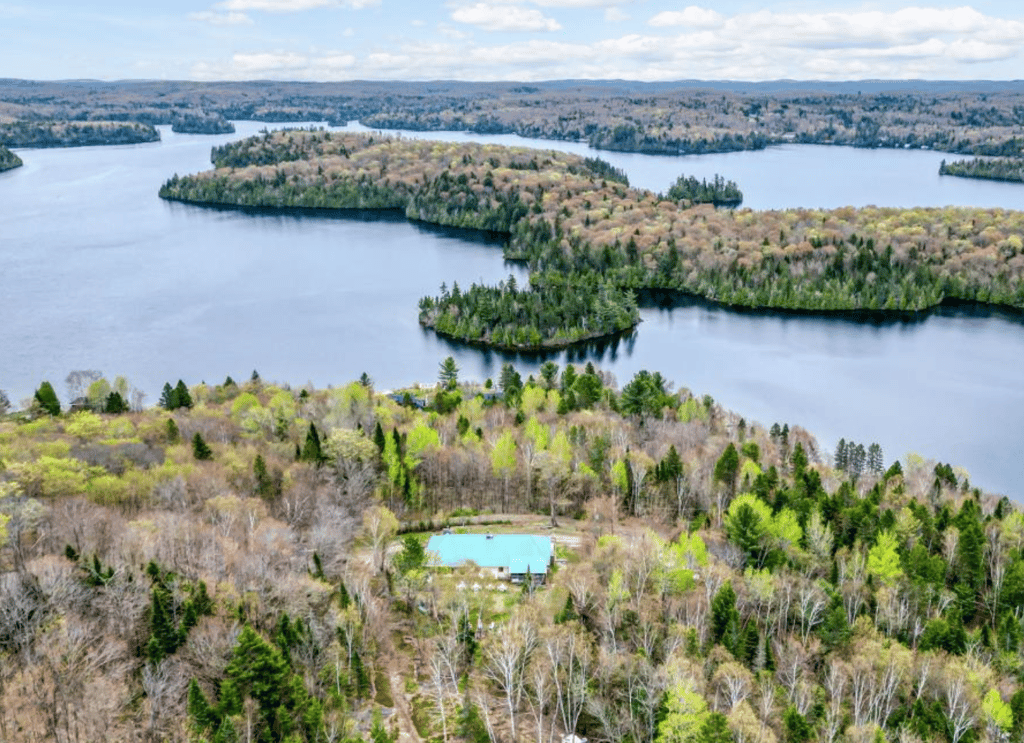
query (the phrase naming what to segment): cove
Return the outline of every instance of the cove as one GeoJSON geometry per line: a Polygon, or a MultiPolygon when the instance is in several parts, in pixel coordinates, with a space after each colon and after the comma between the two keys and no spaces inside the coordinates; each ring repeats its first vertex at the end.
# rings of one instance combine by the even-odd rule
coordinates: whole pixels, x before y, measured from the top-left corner
{"type": "MultiPolygon", "coordinates": [[[[509,357],[527,374],[548,357],[560,364],[593,361],[624,383],[639,369],[650,369],[755,421],[805,426],[830,450],[839,438],[883,445],[887,462],[912,452],[967,468],[975,485],[1019,499],[1024,489],[1024,473],[1019,463],[1024,431],[1024,333],[1017,317],[947,306],[911,323],[737,312],[685,299],[645,306],[637,332],[602,344],[547,356],[508,356],[452,344],[418,327],[416,301],[445,283],[496,282],[512,273],[524,280],[522,268],[502,260],[500,243],[369,213],[350,218],[208,209],[164,202],[155,195],[168,176],[208,169],[210,146],[259,132],[266,124],[239,121],[236,135],[177,135],[162,127],[159,144],[73,150],[18,150],[25,166],[0,176],[0,386],[16,401],[28,396],[42,379],[51,379],[60,394],[67,371],[88,367],[126,376],[154,402],[164,381],[219,382],[228,374],[238,379],[257,369],[264,378],[290,383],[343,384],[367,371],[380,389],[436,380],[439,360],[453,354],[464,378],[494,377],[509,357]]],[[[1021,208],[1024,187],[939,177],[941,153],[796,146],[756,152],[678,158],[592,151],[582,144],[446,133],[402,133],[423,138],[452,138],[560,149],[601,157],[627,172],[633,185],[663,191],[681,172],[707,178],[716,172],[739,183],[751,208],[956,204],[1021,208]]]]}

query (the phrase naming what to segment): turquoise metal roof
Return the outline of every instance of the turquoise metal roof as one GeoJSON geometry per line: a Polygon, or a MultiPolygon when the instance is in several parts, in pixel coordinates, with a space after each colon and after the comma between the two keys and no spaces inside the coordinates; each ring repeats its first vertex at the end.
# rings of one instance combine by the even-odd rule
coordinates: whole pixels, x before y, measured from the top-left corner
{"type": "Polygon", "coordinates": [[[551,538],[542,536],[505,534],[444,534],[431,536],[426,547],[429,556],[436,556],[437,564],[448,567],[456,567],[471,561],[480,567],[509,569],[510,573],[526,573],[528,568],[531,574],[546,574],[553,552],[551,538]]]}

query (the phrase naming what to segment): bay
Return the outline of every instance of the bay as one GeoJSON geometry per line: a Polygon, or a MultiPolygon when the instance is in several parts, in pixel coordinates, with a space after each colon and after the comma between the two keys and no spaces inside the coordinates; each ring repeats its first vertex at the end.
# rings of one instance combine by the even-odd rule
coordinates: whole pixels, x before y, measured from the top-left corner
{"type": "MultiPolygon", "coordinates": [[[[154,401],[164,383],[246,379],[255,368],[265,379],[298,385],[345,384],[367,371],[380,389],[436,380],[439,361],[452,354],[466,379],[495,377],[508,356],[449,343],[418,327],[415,302],[445,283],[495,282],[510,273],[524,280],[522,268],[502,260],[500,242],[461,232],[430,228],[380,214],[334,217],[208,209],[160,201],[156,190],[170,176],[208,169],[210,146],[258,132],[264,123],[238,122],[236,135],[177,135],[162,127],[162,142],[145,145],[54,150],[18,150],[26,165],[0,177],[0,386],[16,401],[28,397],[44,378],[63,393],[63,379],[71,369],[96,368],[111,376],[124,374],[154,401]]],[[[1024,469],[1020,464],[1024,427],[1024,329],[1018,317],[973,309],[943,309],[914,322],[885,322],[730,311],[700,302],[678,301],[667,307],[645,306],[638,332],[615,343],[550,356],[561,365],[592,360],[624,383],[639,369],[656,370],[699,395],[707,394],[752,422],[803,425],[829,450],[839,438],[883,445],[887,462],[911,452],[967,468],[976,485],[1020,499],[1024,491],[1024,469]]],[[[749,208],[972,205],[1022,208],[1024,186],[940,177],[937,164],[951,155],[917,150],[865,150],[793,145],[756,152],[670,157],[591,151],[585,144],[466,134],[403,132],[401,136],[502,143],[598,155],[627,172],[633,185],[661,192],[681,173],[705,177],[718,173],[739,183],[749,208]]],[[[543,357],[514,357],[524,374],[537,370],[543,357]]]]}

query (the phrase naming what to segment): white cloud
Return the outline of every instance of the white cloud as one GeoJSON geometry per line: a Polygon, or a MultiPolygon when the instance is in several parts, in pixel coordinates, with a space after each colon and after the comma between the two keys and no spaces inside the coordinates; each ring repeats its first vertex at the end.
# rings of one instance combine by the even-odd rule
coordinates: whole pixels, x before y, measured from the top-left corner
{"type": "Polygon", "coordinates": [[[594,8],[607,7],[621,4],[624,2],[629,2],[632,0],[529,0],[534,4],[542,7],[561,8],[594,8]]]}
{"type": "Polygon", "coordinates": [[[253,10],[271,12],[296,12],[312,10],[321,8],[344,7],[357,9],[379,4],[380,0],[224,0],[214,6],[218,8],[230,11],[249,11],[253,10]]]}
{"type": "Polygon", "coordinates": [[[539,10],[522,8],[514,5],[492,5],[482,1],[473,5],[456,8],[452,13],[452,19],[457,22],[475,26],[488,31],[519,31],[523,32],[540,31],[557,31],[562,27],[556,20],[544,16],[539,10]]]}
{"type": "MultiPolygon", "coordinates": [[[[193,69],[200,79],[238,79],[257,77],[284,79],[414,79],[538,80],[564,78],[613,78],[647,80],[713,79],[770,80],[783,78],[847,80],[871,78],[971,79],[1014,76],[1024,56],[1024,22],[985,15],[971,9],[907,8],[885,12],[815,13],[782,13],[763,11],[728,15],[693,6],[661,19],[644,33],[624,33],[617,37],[570,43],[537,37],[509,44],[487,44],[473,29],[545,32],[557,28],[557,22],[536,9],[502,0],[495,5],[481,0],[451,12],[464,31],[445,23],[438,24],[433,43],[368,41],[380,45],[354,56],[344,51],[333,55],[272,53],[240,55],[220,63],[208,62],[193,69]]],[[[615,5],[604,12],[614,18],[615,5]]]]}
{"type": "Polygon", "coordinates": [[[189,19],[216,25],[250,25],[254,22],[246,14],[238,12],[219,13],[211,11],[189,13],[189,19]]]}
{"type": "Polygon", "coordinates": [[[606,9],[604,15],[605,22],[620,22],[629,20],[631,16],[620,9],[619,7],[614,6],[606,9]]]}
{"type": "Polygon", "coordinates": [[[723,21],[723,16],[716,11],[695,6],[689,6],[681,11],[664,11],[650,18],[649,25],[657,27],[674,26],[684,26],[694,28],[714,28],[720,26],[723,21]]]}
{"type": "Polygon", "coordinates": [[[298,70],[307,65],[309,60],[306,56],[293,53],[263,53],[247,54],[239,53],[232,56],[232,68],[245,75],[258,75],[269,72],[274,73],[286,70],[298,70]]]}

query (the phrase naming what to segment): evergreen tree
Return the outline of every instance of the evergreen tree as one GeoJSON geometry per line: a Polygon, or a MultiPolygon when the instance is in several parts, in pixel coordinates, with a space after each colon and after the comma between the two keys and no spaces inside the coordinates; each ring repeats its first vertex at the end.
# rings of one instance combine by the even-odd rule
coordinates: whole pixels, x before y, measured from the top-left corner
{"type": "Polygon", "coordinates": [[[386,443],[382,427],[378,419],[375,423],[373,435],[373,440],[380,454],[383,454],[386,443]]]}
{"type": "Polygon", "coordinates": [[[842,471],[846,471],[848,464],[848,457],[847,444],[845,439],[841,438],[836,447],[834,459],[835,469],[842,471]]]}
{"type": "Polygon", "coordinates": [[[169,417],[166,422],[165,427],[165,434],[168,444],[171,445],[177,444],[180,440],[180,433],[178,428],[174,419],[169,417]]]}
{"type": "Polygon", "coordinates": [[[108,414],[120,414],[129,412],[129,407],[119,392],[113,391],[108,396],[104,405],[104,412],[108,414]]]}
{"type": "Polygon", "coordinates": [[[205,730],[217,724],[218,716],[205,697],[195,678],[190,681],[187,702],[187,710],[194,723],[199,730],[205,730]]]}
{"type": "Polygon", "coordinates": [[[728,727],[728,721],[724,714],[717,712],[710,712],[702,725],[698,738],[698,743],[732,743],[733,738],[731,732],[728,727]]]}
{"type": "Polygon", "coordinates": [[[453,390],[457,387],[459,369],[453,357],[449,356],[439,363],[439,381],[444,389],[453,390]]]}
{"type": "Polygon", "coordinates": [[[882,447],[877,443],[873,443],[868,447],[867,454],[867,465],[868,469],[872,474],[881,475],[884,470],[884,457],[882,447]]]}
{"type": "Polygon", "coordinates": [[[255,481],[255,489],[256,495],[262,498],[271,498],[274,494],[274,484],[273,480],[268,472],[265,462],[261,455],[257,454],[254,461],[253,468],[253,473],[255,481]]]}
{"type": "Polygon", "coordinates": [[[814,738],[814,732],[807,720],[795,707],[791,706],[786,710],[783,720],[785,729],[785,738],[788,743],[806,743],[814,738]]]}
{"type": "Polygon", "coordinates": [[[716,463],[714,470],[714,478],[717,482],[721,482],[729,488],[730,492],[734,492],[736,478],[739,471],[739,456],[734,444],[730,442],[716,463]]]}
{"type": "Polygon", "coordinates": [[[499,379],[499,386],[507,404],[512,404],[512,402],[518,395],[522,388],[522,383],[521,376],[510,363],[506,363],[502,367],[499,379]]]}
{"type": "Polygon", "coordinates": [[[42,411],[51,416],[56,416],[60,414],[60,404],[55,392],[50,382],[45,380],[35,392],[34,398],[42,411]]]}
{"type": "Polygon", "coordinates": [[[175,392],[177,407],[182,407],[190,409],[193,407],[193,401],[187,386],[186,386],[182,380],[179,380],[175,388],[175,392]]]}
{"type": "Polygon", "coordinates": [[[230,661],[225,672],[236,684],[241,697],[250,696],[259,703],[261,709],[265,713],[274,711],[284,703],[287,688],[285,683],[289,674],[288,665],[279,649],[264,639],[249,625],[245,625],[238,638],[230,661]]]}
{"type": "Polygon", "coordinates": [[[213,453],[199,432],[196,432],[193,437],[192,441],[193,453],[195,459],[203,461],[213,459],[213,453]]]}
{"type": "Polygon", "coordinates": [[[159,405],[166,410],[171,411],[176,409],[180,406],[175,388],[172,388],[169,383],[165,383],[159,401],[159,405]]]}
{"type": "Polygon", "coordinates": [[[727,581],[718,591],[712,599],[711,610],[711,643],[720,643],[735,656],[737,651],[740,637],[739,614],[736,605],[736,595],[731,585],[731,581],[727,581]]]}
{"type": "Polygon", "coordinates": [[[299,457],[301,461],[309,462],[318,465],[322,464],[325,459],[322,451],[321,440],[315,424],[311,422],[308,429],[306,438],[299,457]]]}

